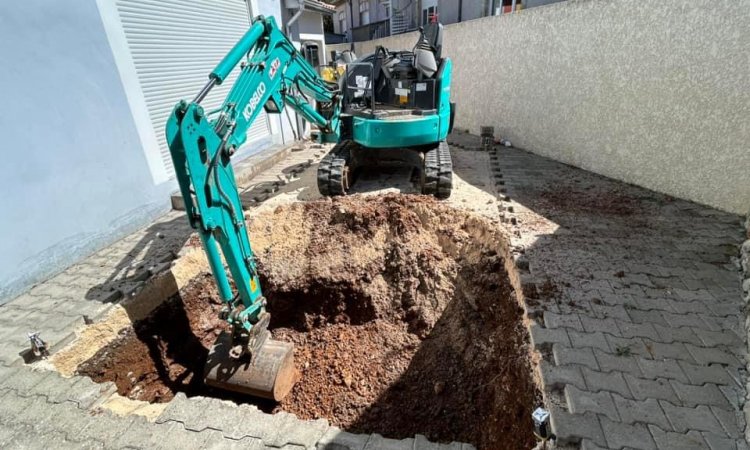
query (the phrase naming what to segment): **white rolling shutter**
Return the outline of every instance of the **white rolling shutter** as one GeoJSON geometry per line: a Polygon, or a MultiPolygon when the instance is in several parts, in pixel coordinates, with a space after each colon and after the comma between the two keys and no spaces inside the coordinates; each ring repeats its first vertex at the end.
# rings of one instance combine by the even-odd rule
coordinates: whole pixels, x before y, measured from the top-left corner
{"type": "MultiPolygon", "coordinates": [[[[160,146],[161,155],[170,177],[174,177],[174,170],[165,137],[165,123],[175,104],[181,99],[191,101],[208,80],[208,74],[236,42],[249,28],[248,14],[244,0],[116,0],[116,4],[156,136],[160,146]]],[[[207,112],[218,108],[234,83],[239,70],[239,65],[223,84],[215,87],[201,104],[207,112]]],[[[248,144],[270,135],[268,119],[264,111],[258,117],[248,132],[248,144]]]]}

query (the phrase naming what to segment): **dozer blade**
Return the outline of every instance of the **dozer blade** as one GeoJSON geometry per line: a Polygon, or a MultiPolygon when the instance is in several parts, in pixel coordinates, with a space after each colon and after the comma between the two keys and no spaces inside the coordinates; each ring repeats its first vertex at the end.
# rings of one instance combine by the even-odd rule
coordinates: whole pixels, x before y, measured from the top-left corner
{"type": "Polygon", "coordinates": [[[205,370],[205,380],[206,384],[217,388],[278,401],[282,400],[291,390],[296,380],[296,374],[293,357],[293,344],[268,338],[254,355],[246,355],[238,359],[230,356],[231,340],[231,335],[225,331],[217,339],[209,353],[205,370]]]}

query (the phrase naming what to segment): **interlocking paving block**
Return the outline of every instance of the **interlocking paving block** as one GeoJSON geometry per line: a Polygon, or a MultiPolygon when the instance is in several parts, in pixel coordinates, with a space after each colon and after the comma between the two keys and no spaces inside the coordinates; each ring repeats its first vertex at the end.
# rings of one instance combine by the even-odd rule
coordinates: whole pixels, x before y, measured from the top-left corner
{"type": "Polygon", "coordinates": [[[642,371],[644,378],[650,378],[655,379],[661,377],[677,380],[687,384],[689,381],[676,360],[665,359],[655,360],[646,359],[642,358],[638,358],[637,361],[642,371]]]}
{"type": "Polygon", "coordinates": [[[749,449],[747,440],[742,439],[734,439],[728,438],[711,433],[707,433],[703,432],[703,437],[711,450],[745,450],[749,449]]]}
{"type": "Polygon", "coordinates": [[[648,339],[643,339],[645,347],[646,345],[647,353],[646,358],[655,359],[672,359],[684,361],[691,363],[695,362],[692,356],[686,349],[684,344],[678,342],[666,343],[652,341],[648,339]]]}
{"type": "Polygon", "coordinates": [[[567,330],[570,341],[573,348],[587,347],[597,348],[608,352],[612,350],[603,332],[580,332],[573,330],[567,330]]]}
{"type": "Polygon", "coordinates": [[[79,409],[75,404],[68,402],[63,403],[47,403],[46,407],[50,412],[50,416],[45,420],[37,420],[33,425],[36,430],[43,432],[56,429],[65,430],[72,439],[77,439],[90,417],[89,412],[79,409]]]}
{"type": "Polygon", "coordinates": [[[412,450],[414,446],[414,439],[401,439],[401,440],[385,438],[379,434],[376,433],[371,435],[366,444],[364,450],[412,450]]]}
{"type": "Polygon", "coordinates": [[[594,332],[598,331],[619,335],[619,330],[615,320],[611,318],[595,318],[585,315],[581,315],[580,317],[584,330],[588,332],[594,332]]]}
{"type": "Polygon", "coordinates": [[[641,423],[648,424],[654,424],[664,429],[671,429],[671,426],[661,408],[657,400],[652,398],[644,401],[626,399],[616,394],[612,394],[613,398],[622,422],[629,424],[641,423]]]}
{"type": "Polygon", "coordinates": [[[733,380],[731,376],[722,365],[718,364],[708,365],[701,365],[688,363],[683,361],[678,361],[679,364],[690,381],[691,384],[700,385],[706,383],[714,383],[720,385],[731,385],[733,380]]]}
{"type": "Polygon", "coordinates": [[[36,426],[46,424],[50,418],[52,411],[48,406],[47,400],[43,397],[33,397],[24,399],[20,396],[18,396],[16,401],[24,403],[24,408],[20,411],[16,413],[12,419],[16,423],[32,426],[36,426]]]}
{"type": "Polygon", "coordinates": [[[545,312],[544,317],[545,326],[549,329],[558,328],[571,328],[579,331],[583,331],[583,326],[577,314],[558,314],[551,312],[545,312]]]}
{"type": "MultiPolygon", "coordinates": [[[[224,438],[222,439],[208,439],[204,448],[214,450],[271,450],[271,447],[266,447],[260,439],[245,437],[245,438],[238,440],[224,438]]],[[[301,447],[289,447],[291,448],[281,450],[305,450],[301,447]]]]}
{"type": "Polygon", "coordinates": [[[669,325],[665,319],[664,314],[668,313],[661,311],[646,311],[630,308],[632,309],[627,310],[630,321],[634,323],[650,323],[665,326],[669,325]]]}
{"type": "Polygon", "coordinates": [[[602,304],[599,302],[592,302],[591,306],[593,314],[597,317],[608,317],[620,320],[626,321],[630,321],[630,317],[626,308],[621,304],[612,305],[602,304]]]}
{"type": "Polygon", "coordinates": [[[145,418],[141,416],[132,416],[133,420],[131,421],[126,432],[119,435],[116,440],[107,443],[116,448],[126,448],[128,447],[135,448],[151,446],[156,442],[163,437],[159,428],[162,425],[157,425],[147,422],[145,418]]]}
{"type": "Polygon", "coordinates": [[[20,431],[14,437],[7,445],[8,448],[29,449],[76,449],[81,448],[80,443],[74,442],[68,439],[67,435],[61,431],[53,431],[41,435],[20,431]]]}
{"type": "Polygon", "coordinates": [[[596,393],[586,391],[582,391],[573,386],[569,385],[565,387],[565,396],[571,412],[576,414],[589,412],[606,416],[615,421],[620,420],[610,393],[603,391],[596,393]]]}
{"type": "Polygon", "coordinates": [[[316,446],[316,450],[364,450],[366,444],[370,436],[368,435],[348,433],[336,427],[329,427],[325,434],[321,437],[316,446]]]}
{"type": "Polygon", "coordinates": [[[740,409],[744,403],[744,397],[745,389],[733,385],[729,386],[720,385],[718,388],[724,395],[734,409],[740,409]]]}
{"type": "Polygon", "coordinates": [[[156,438],[150,444],[156,449],[163,450],[180,449],[193,449],[206,448],[208,439],[224,439],[220,432],[213,430],[198,432],[186,430],[182,424],[178,422],[171,422],[164,424],[152,424],[157,430],[156,438]]]}
{"type": "Polygon", "coordinates": [[[0,423],[8,425],[17,423],[17,416],[23,412],[28,401],[28,400],[22,397],[18,396],[16,392],[9,389],[0,392],[0,403],[2,406],[2,414],[0,414],[0,423]]]}
{"type": "Polygon", "coordinates": [[[563,328],[551,329],[544,328],[535,322],[531,324],[529,331],[532,344],[535,348],[547,343],[554,344],[556,343],[561,344],[570,345],[570,339],[569,341],[567,330],[563,328]]]}
{"type": "MultiPolygon", "coordinates": [[[[59,403],[67,401],[67,392],[71,386],[78,382],[79,377],[65,378],[56,372],[50,371],[48,376],[36,381],[31,388],[26,391],[26,395],[43,396],[47,397],[48,401],[52,403],[59,403]]],[[[26,370],[26,368],[22,368],[22,370],[26,370]]]]}
{"type": "Polygon", "coordinates": [[[201,431],[209,427],[209,424],[217,418],[208,414],[214,412],[211,408],[216,406],[221,401],[202,397],[195,397],[188,399],[184,393],[177,393],[174,398],[170,401],[165,409],[156,419],[156,423],[164,423],[169,421],[173,421],[182,423],[186,429],[194,431],[201,431]]]}
{"type": "Polygon", "coordinates": [[[598,370],[599,368],[596,358],[591,348],[571,348],[563,345],[555,344],[553,347],[553,356],[557,365],[561,366],[570,364],[574,364],[586,366],[592,369],[598,370]]]}
{"type": "Polygon", "coordinates": [[[719,407],[710,407],[715,416],[716,416],[726,432],[726,434],[734,438],[738,438],[742,436],[746,427],[745,416],[741,410],[730,410],[719,407]]]}
{"type": "Polygon", "coordinates": [[[276,439],[279,435],[279,420],[274,418],[270,420],[251,406],[241,408],[237,405],[231,402],[218,402],[204,409],[204,414],[202,424],[206,427],[220,430],[226,438],[237,440],[247,437],[251,437],[259,439],[263,441],[276,439]]]}
{"type": "Polygon", "coordinates": [[[60,376],[55,372],[42,370],[37,370],[27,367],[20,367],[17,373],[11,378],[6,386],[17,391],[19,395],[24,396],[32,395],[32,392],[36,385],[43,383],[47,380],[57,378],[60,376]]]}
{"type": "Polygon", "coordinates": [[[609,346],[609,350],[602,348],[603,351],[620,355],[639,355],[647,358],[652,356],[649,350],[644,343],[644,339],[636,337],[626,338],[618,337],[610,335],[605,335],[609,346]]]}
{"type": "Polygon", "coordinates": [[[581,368],[577,366],[558,366],[546,361],[540,361],[539,367],[543,382],[545,387],[549,389],[555,389],[562,388],[566,385],[572,385],[582,389],[586,389],[586,384],[581,373],[581,368]]]}
{"type": "Polygon", "coordinates": [[[669,382],[678,396],[683,406],[710,405],[727,408],[732,408],[722,392],[713,384],[707,384],[698,386],[694,385],[684,384],[673,380],[669,382]]]}
{"type": "Polygon", "coordinates": [[[80,376],[75,383],[71,385],[65,394],[66,400],[76,403],[81,409],[87,409],[117,391],[114,382],[96,383],[89,378],[80,376]]]}
{"type": "Polygon", "coordinates": [[[557,407],[550,408],[551,413],[550,420],[551,429],[556,436],[557,443],[561,445],[575,444],[580,442],[583,439],[588,439],[598,445],[606,445],[603,431],[596,415],[591,413],[581,414],[572,414],[565,410],[557,407]]]}
{"type": "Polygon", "coordinates": [[[8,443],[12,440],[14,436],[17,432],[21,432],[18,427],[11,426],[0,424],[0,448],[9,448],[8,443]]]}
{"type": "Polygon", "coordinates": [[[667,379],[646,379],[632,376],[624,373],[624,377],[635,399],[644,400],[650,398],[660,399],[669,401],[674,404],[678,403],[678,399],[667,379]]]}
{"type": "Polygon", "coordinates": [[[662,408],[675,431],[682,433],[692,430],[706,431],[720,434],[725,433],[719,422],[708,407],[703,405],[694,408],[686,407],[676,406],[666,401],[659,401],[662,408]]]}
{"type": "Polygon", "coordinates": [[[3,338],[12,335],[10,332],[17,333],[15,326],[21,323],[25,323],[26,317],[34,313],[32,310],[15,307],[11,304],[0,306],[0,324],[3,326],[0,332],[3,338]]]}
{"type": "Polygon", "coordinates": [[[629,447],[641,449],[656,449],[656,445],[650,432],[646,426],[642,424],[629,425],[619,422],[612,421],[605,417],[601,417],[601,426],[607,441],[610,448],[616,448],[629,447]]]}
{"type": "Polygon", "coordinates": [[[90,415],[86,420],[86,424],[79,433],[82,439],[93,439],[109,443],[114,442],[124,433],[128,432],[133,421],[135,421],[135,417],[131,416],[123,417],[116,417],[104,412],[90,415]]]}
{"type": "Polygon", "coordinates": [[[739,366],[741,363],[736,357],[718,348],[714,347],[709,348],[686,344],[686,347],[697,363],[702,364],[720,363],[732,366],[739,366]]]}
{"type": "MultiPolygon", "coordinates": [[[[324,435],[329,426],[327,421],[323,419],[313,420],[315,421],[308,420],[304,421],[291,414],[283,413],[278,413],[270,416],[276,424],[275,427],[278,432],[273,439],[263,439],[264,443],[269,446],[280,447],[288,444],[293,445],[299,445],[306,448],[313,447],[318,440],[324,435]]],[[[257,417],[258,414],[261,414],[268,419],[268,414],[257,411],[253,417],[257,417]]]]}
{"type": "Polygon", "coordinates": [[[588,390],[595,392],[602,391],[602,390],[614,392],[628,398],[633,397],[629,389],[622,373],[618,372],[603,372],[597,371],[584,367],[582,371],[588,390]]]}
{"type": "Polygon", "coordinates": [[[660,450],[698,450],[705,449],[707,446],[703,438],[699,432],[695,431],[691,431],[685,434],[670,431],[666,431],[656,426],[650,425],[649,429],[657,445],[660,450]]]}
{"type": "Polygon", "coordinates": [[[649,338],[653,340],[658,341],[660,338],[652,323],[636,323],[621,321],[616,321],[619,329],[623,337],[636,337],[649,338]]]}
{"type": "Polygon", "coordinates": [[[23,355],[30,351],[30,347],[27,345],[22,345],[2,342],[4,343],[0,347],[0,366],[20,366],[23,362],[23,355]]]}
{"type": "Polygon", "coordinates": [[[613,371],[624,372],[639,376],[641,375],[641,371],[635,358],[624,354],[620,355],[612,354],[604,352],[598,349],[594,349],[594,353],[599,366],[601,370],[606,372],[613,371]]]}
{"type": "Polygon", "coordinates": [[[13,367],[0,365],[0,389],[13,387],[8,384],[10,379],[14,377],[20,372],[27,369],[22,367],[18,366],[13,367]]]}
{"type": "Polygon", "coordinates": [[[679,327],[689,327],[698,330],[707,328],[708,326],[700,314],[679,314],[664,312],[662,314],[667,323],[663,324],[674,328],[679,327]]]}

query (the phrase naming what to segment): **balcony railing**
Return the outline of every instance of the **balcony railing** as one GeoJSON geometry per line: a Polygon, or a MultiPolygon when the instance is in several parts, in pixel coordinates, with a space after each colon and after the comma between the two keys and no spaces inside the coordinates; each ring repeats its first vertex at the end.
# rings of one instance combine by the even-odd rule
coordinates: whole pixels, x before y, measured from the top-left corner
{"type": "Polygon", "coordinates": [[[390,34],[390,20],[384,20],[382,21],[374,22],[367,25],[352,28],[352,38],[354,42],[358,42],[371,40],[389,36],[390,34]]]}

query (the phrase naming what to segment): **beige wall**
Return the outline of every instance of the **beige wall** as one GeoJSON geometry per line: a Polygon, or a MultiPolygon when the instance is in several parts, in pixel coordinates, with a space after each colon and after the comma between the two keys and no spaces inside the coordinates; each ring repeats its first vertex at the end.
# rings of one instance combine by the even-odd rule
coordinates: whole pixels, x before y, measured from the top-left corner
{"type": "Polygon", "coordinates": [[[339,44],[326,44],[326,48],[329,54],[329,55],[326,56],[330,56],[330,52],[332,51],[336,51],[340,52],[346,50],[350,50],[351,48],[351,44],[349,43],[341,43],[339,44]]]}
{"type": "MultiPolygon", "coordinates": [[[[630,0],[572,0],[512,14],[450,25],[445,28],[444,53],[454,60],[453,99],[458,103],[457,126],[477,132],[480,125],[495,125],[496,134],[509,139],[519,147],[605,175],[737,213],[746,213],[750,207],[750,40],[750,0],[661,0],[657,2],[634,2],[630,0]]],[[[356,45],[358,56],[372,51],[377,43],[393,49],[413,47],[417,35],[412,33],[356,45]]]]}

